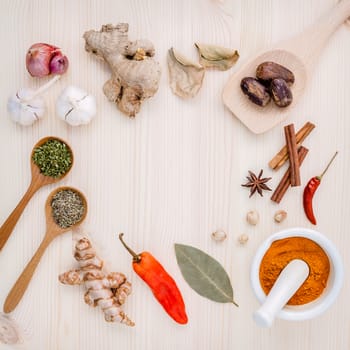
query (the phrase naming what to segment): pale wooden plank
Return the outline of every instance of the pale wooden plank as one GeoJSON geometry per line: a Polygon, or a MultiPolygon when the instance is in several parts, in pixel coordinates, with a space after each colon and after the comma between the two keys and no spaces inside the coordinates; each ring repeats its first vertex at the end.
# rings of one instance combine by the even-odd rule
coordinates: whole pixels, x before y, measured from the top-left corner
{"type": "MultiPolygon", "coordinates": [[[[19,348],[28,349],[176,349],[294,349],[349,349],[349,335],[345,332],[350,322],[345,306],[350,284],[347,280],[336,304],[321,318],[299,324],[279,320],[271,330],[263,330],[254,325],[250,315],[258,306],[249,283],[250,262],[259,244],[272,232],[294,226],[309,227],[300,204],[301,189],[289,192],[280,206],[270,203],[268,195],[249,199],[246,191],[240,188],[248,168],[257,171],[263,167],[267,176],[273,174],[272,185],[277,185],[281,173],[274,174],[267,168],[267,162],[284,141],[282,129],[278,127],[263,135],[253,135],[222,106],[221,91],[231,72],[208,71],[201,91],[193,100],[183,101],[173,95],[168,86],[166,51],[171,45],[196,60],[197,54],[192,43],[199,41],[230,46],[240,49],[241,57],[238,66],[257,50],[298,32],[337,2],[332,0],[312,1],[172,1],[73,1],[15,0],[0,2],[2,26],[0,37],[6,52],[2,57],[3,75],[0,81],[1,135],[0,161],[9,172],[0,173],[1,194],[0,221],[4,221],[29,184],[29,153],[35,142],[44,135],[55,134],[68,140],[76,153],[75,169],[63,183],[79,187],[88,197],[90,213],[84,225],[113,270],[127,272],[135,289],[126,306],[126,311],[137,323],[134,329],[105,323],[101,312],[83,304],[83,288],[58,285],[57,276],[75,263],[71,255],[71,235],[67,234],[52,244],[46,253],[21,304],[14,315],[26,332],[26,342],[19,348]],[[145,37],[153,41],[163,71],[159,93],[144,104],[142,113],[133,121],[124,117],[104,98],[101,87],[110,74],[103,64],[85,53],[82,35],[85,30],[99,27],[106,22],[129,21],[131,39],[145,37]],[[50,115],[32,127],[22,128],[10,122],[6,114],[6,97],[19,86],[37,87],[42,83],[29,77],[24,66],[24,52],[34,41],[46,41],[61,45],[71,60],[71,70],[46,95],[50,115]],[[173,252],[174,241],[197,246],[217,258],[231,275],[239,309],[210,302],[195,294],[182,279],[173,252]],[[177,280],[186,301],[190,322],[186,327],[176,325],[164,312],[145,285],[132,271],[130,259],[115,237],[118,231],[125,231],[128,242],[138,251],[151,250],[177,280]],[[58,119],[53,112],[56,97],[67,84],[76,84],[97,96],[98,116],[89,126],[71,129],[58,119]],[[254,208],[260,212],[260,224],[253,228],[245,224],[245,212],[254,208]],[[220,245],[211,241],[210,233],[219,228],[228,232],[228,239],[220,245]],[[281,225],[274,224],[272,216],[279,207],[288,211],[288,219],[281,225]],[[248,233],[251,237],[246,247],[238,246],[236,240],[240,233],[248,233]]],[[[317,193],[315,209],[319,218],[318,229],[332,239],[342,253],[345,265],[349,265],[347,223],[349,184],[345,177],[349,169],[349,104],[347,83],[350,76],[348,36],[350,31],[343,26],[333,37],[320,58],[304,98],[287,121],[299,126],[309,119],[318,126],[306,142],[311,151],[302,169],[302,183],[319,172],[335,149],[339,150],[339,156],[317,193]]],[[[39,244],[45,229],[43,203],[53,187],[43,189],[32,199],[0,257],[1,284],[0,302],[4,301],[9,290],[39,244]]]]}

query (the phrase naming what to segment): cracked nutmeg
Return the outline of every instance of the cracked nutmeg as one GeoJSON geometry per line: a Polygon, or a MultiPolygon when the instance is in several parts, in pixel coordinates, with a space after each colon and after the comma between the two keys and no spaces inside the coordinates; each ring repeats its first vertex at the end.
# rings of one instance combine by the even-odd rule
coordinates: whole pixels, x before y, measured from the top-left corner
{"type": "Polygon", "coordinates": [[[258,105],[262,107],[264,107],[270,102],[271,98],[268,88],[266,87],[256,79],[251,77],[246,77],[241,80],[240,86],[244,94],[248,96],[249,100],[258,105]]]}
{"type": "Polygon", "coordinates": [[[247,183],[241,185],[241,186],[250,188],[250,194],[249,199],[256,192],[258,192],[262,197],[263,195],[263,190],[271,191],[271,189],[265,184],[272,178],[270,177],[266,178],[262,178],[263,171],[262,168],[258,176],[255,175],[252,171],[248,170],[249,176],[246,177],[248,181],[247,183]]]}

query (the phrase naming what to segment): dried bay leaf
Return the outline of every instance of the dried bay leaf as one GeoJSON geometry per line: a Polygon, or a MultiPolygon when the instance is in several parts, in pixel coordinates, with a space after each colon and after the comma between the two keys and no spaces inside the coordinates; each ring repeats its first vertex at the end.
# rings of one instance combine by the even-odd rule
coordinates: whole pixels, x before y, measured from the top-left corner
{"type": "Polygon", "coordinates": [[[200,55],[200,64],[207,68],[216,68],[220,70],[227,70],[232,67],[234,63],[236,63],[239,57],[238,51],[223,47],[219,46],[203,44],[195,43],[200,55]]]}
{"type": "Polygon", "coordinates": [[[168,65],[170,82],[170,86],[173,93],[181,97],[186,98],[194,97],[198,92],[202,85],[203,80],[205,72],[204,67],[197,63],[190,60],[182,55],[178,52],[171,48],[168,52],[168,65]]]}
{"type": "Polygon", "coordinates": [[[224,269],[218,261],[202,251],[194,247],[180,244],[175,244],[175,250],[177,261],[183,276],[189,286],[202,296],[214,301],[222,303],[232,303],[237,306],[233,298],[233,289],[229,277],[224,269]]]}

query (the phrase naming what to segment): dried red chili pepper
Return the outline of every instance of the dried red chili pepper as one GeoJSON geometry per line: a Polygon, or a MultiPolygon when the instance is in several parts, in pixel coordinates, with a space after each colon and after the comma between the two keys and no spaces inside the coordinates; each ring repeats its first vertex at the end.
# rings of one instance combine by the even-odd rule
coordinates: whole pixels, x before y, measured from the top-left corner
{"type": "Polygon", "coordinates": [[[148,285],[151,289],[155,297],[169,315],[177,322],[181,324],[186,324],[188,320],[185,309],[185,305],[181,294],[174,280],[166,271],[160,263],[148,252],[144,252],[137,254],[126,245],[122,238],[124,233],[120,233],[119,238],[124,246],[133,257],[133,269],[148,285]]]}
{"type": "Polygon", "coordinates": [[[320,176],[316,176],[311,178],[307,184],[304,190],[303,197],[303,201],[304,211],[307,217],[312,224],[316,225],[316,220],[313,209],[313,197],[315,193],[321,182],[321,180],[323,176],[326,172],[331,164],[338,153],[339,152],[336,152],[320,176]]]}

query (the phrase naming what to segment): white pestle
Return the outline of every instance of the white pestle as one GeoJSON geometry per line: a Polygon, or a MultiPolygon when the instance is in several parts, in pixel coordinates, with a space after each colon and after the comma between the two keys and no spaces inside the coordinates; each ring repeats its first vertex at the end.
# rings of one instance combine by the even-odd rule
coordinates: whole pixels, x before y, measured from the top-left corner
{"type": "Polygon", "coordinates": [[[282,309],[303,283],[309,275],[309,266],[302,260],[298,259],[294,259],[284,268],[278,277],[262,306],[258,310],[254,312],[253,317],[255,321],[259,326],[266,327],[271,327],[278,312],[282,309]]]}

